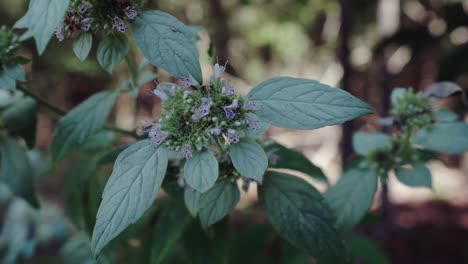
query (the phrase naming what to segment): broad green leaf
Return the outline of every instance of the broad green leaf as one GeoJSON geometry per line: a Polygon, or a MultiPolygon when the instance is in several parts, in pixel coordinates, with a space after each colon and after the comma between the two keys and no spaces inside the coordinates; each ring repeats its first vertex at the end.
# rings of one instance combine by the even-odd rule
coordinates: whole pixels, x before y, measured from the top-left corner
{"type": "Polygon", "coordinates": [[[223,180],[216,183],[211,189],[204,193],[200,194],[199,207],[199,216],[203,229],[206,229],[220,220],[226,216],[236,205],[240,199],[240,193],[236,183],[227,180],[223,180]]]}
{"type": "Polygon", "coordinates": [[[14,194],[25,199],[30,204],[35,207],[39,207],[39,204],[35,194],[33,172],[28,159],[26,151],[19,143],[17,140],[11,139],[5,139],[0,142],[0,181],[6,184],[14,194]]]}
{"type": "Polygon", "coordinates": [[[338,231],[334,226],[335,220],[331,210],[320,193],[311,185],[302,179],[286,174],[275,172],[268,172],[265,177],[263,185],[258,188],[260,206],[264,211],[277,232],[293,245],[318,258],[320,263],[321,259],[329,260],[343,258],[344,247],[338,231]]]}
{"type": "Polygon", "coordinates": [[[438,109],[433,112],[435,115],[436,120],[439,122],[453,122],[457,121],[458,117],[458,114],[454,112],[447,109],[438,109]]]}
{"type": "Polygon", "coordinates": [[[385,148],[390,147],[392,143],[390,136],[383,133],[372,133],[358,132],[353,134],[352,144],[355,152],[359,154],[364,156],[368,154],[374,150],[380,148],[385,148]]]}
{"type": "Polygon", "coordinates": [[[253,114],[251,114],[250,118],[257,120],[259,123],[258,129],[253,129],[249,127],[248,130],[248,135],[253,138],[258,138],[262,136],[262,135],[266,133],[270,125],[266,122],[260,119],[257,115],[253,114]]]}
{"type": "Polygon", "coordinates": [[[97,58],[99,63],[107,72],[112,73],[113,69],[122,61],[127,54],[129,50],[129,46],[127,37],[122,34],[112,34],[107,36],[104,40],[102,40],[98,47],[97,54],[97,58]]]}
{"type": "Polygon", "coordinates": [[[373,203],[375,193],[377,189],[378,177],[377,173],[375,169],[357,169],[353,168],[345,172],[341,179],[325,193],[325,197],[333,210],[337,218],[337,225],[347,230],[357,224],[366,213],[373,203]]]}
{"type": "Polygon", "coordinates": [[[432,188],[432,179],[430,170],[422,163],[418,163],[413,165],[412,164],[412,168],[407,168],[401,167],[395,170],[396,175],[398,180],[404,184],[411,187],[423,187],[432,188]]]}
{"type": "Polygon", "coordinates": [[[347,244],[350,251],[357,258],[365,263],[372,264],[389,264],[391,263],[389,259],[385,254],[385,253],[376,242],[367,238],[363,236],[358,236],[354,235],[347,244]]]}
{"type": "Polygon", "coordinates": [[[418,131],[414,137],[413,142],[414,143],[423,147],[428,150],[445,153],[452,154],[459,154],[468,151],[468,124],[461,122],[451,122],[449,123],[436,123],[427,129],[418,131]]]}
{"type": "Polygon", "coordinates": [[[19,100],[14,104],[3,112],[0,116],[0,122],[9,132],[20,135],[26,142],[29,148],[33,148],[35,144],[36,135],[37,115],[37,105],[35,101],[31,98],[27,97],[19,100]]]}
{"type": "Polygon", "coordinates": [[[230,144],[230,154],[232,162],[236,170],[244,177],[248,178],[253,179],[261,184],[263,180],[263,176],[268,166],[268,159],[264,150],[253,140],[249,138],[242,138],[238,143],[230,144]]]}
{"type": "Polygon", "coordinates": [[[3,71],[0,71],[0,89],[7,89],[12,90],[16,89],[16,80],[7,75],[5,70],[1,70],[3,71]]]}
{"type": "Polygon", "coordinates": [[[15,64],[4,68],[5,74],[9,76],[12,79],[20,81],[26,81],[25,77],[25,73],[21,65],[17,64],[15,64]]]}
{"type": "Polygon", "coordinates": [[[189,187],[186,187],[184,191],[184,198],[185,204],[188,210],[193,217],[196,217],[198,214],[200,205],[199,204],[200,196],[201,194],[195,190],[189,187]]]}
{"type": "Polygon", "coordinates": [[[261,107],[256,112],[259,118],[267,122],[280,127],[299,129],[314,129],[326,126],[334,125],[338,125],[363,115],[373,113],[369,106],[351,95],[345,91],[331,87],[313,80],[301,79],[286,77],[277,77],[264,82],[258,85],[251,90],[247,96],[248,99],[259,103],[261,107]]]}
{"type": "Polygon", "coordinates": [[[81,34],[76,39],[73,44],[73,50],[75,54],[80,61],[85,61],[88,56],[91,50],[93,41],[93,37],[91,33],[85,32],[81,32],[81,34]]]}
{"type": "Polygon", "coordinates": [[[289,169],[301,172],[306,174],[315,179],[328,184],[328,179],[321,169],[313,164],[303,153],[290,149],[278,143],[274,143],[266,147],[267,152],[269,157],[269,167],[274,168],[289,169]]]}
{"type": "Polygon", "coordinates": [[[54,138],[51,146],[53,161],[56,162],[64,158],[66,155],[82,145],[92,136],[101,129],[102,129],[109,115],[118,96],[118,93],[110,91],[103,91],[92,96],[72,110],[68,114],[61,118],[55,131],[54,138]]]}
{"type": "Polygon", "coordinates": [[[92,237],[92,246],[95,257],[97,256],[106,244],[114,238],[128,226],[138,220],[143,214],[152,204],[156,198],[163,180],[166,173],[168,161],[166,148],[156,146],[148,140],[144,140],[133,144],[119,155],[115,163],[113,171],[106,185],[102,196],[103,200],[100,204],[92,237]]]}
{"type": "Polygon", "coordinates": [[[165,70],[175,77],[180,78],[185,78],[191,75],[201,84],[202,78],[201,68],[199,62],[199,57],[197,49],[195,45],[195,35],[185,25],[176,18],[166,13],[159,11],[146,11],[139,14],[139,15],[132,24],[132,33],[136,43],[146,57],[152,64],[165,70]]]}
{"type": "Polygon", "coordinates": [[[28,28],[28,30],[36,40],[37,51],[41,55],[44,51],[54,32],[61,22],[62,23],[70,2],[70,0],[30,0],[28,10],[25,16],[15,24],[15,28],[28,28]]]}
{"type": "Polygon", "coordinates": [[[194,153],[193,157],[189,159],[185,162],[184,169],[184,176],[187,183],[191,187],[197,191],[202,193],[206,191],[212,187],[215,183],[218,177],[219,171],[219,167],[217,159],[211,151],[206,150],[206,151],[194,153]]]}
{"type": "Polygon", "coordinates": [[[166,258],[177,245],[179,240],[182,236],[185,229],[191,221],[192,219],[185,207],[183,201],[174,201],[169,208],[165,209],[158,218],[154,228],[154,232],[151,248],[151,262],[149,263],[156,264],[163,263],[166,258]]]}
{"type": "Polygon", "coordinates": [[[158,75],[152,72],[148,71],[146,72],[144,72],[140,77],[138,81],[138,85],[141,86],[158,78],[158,75]]]}

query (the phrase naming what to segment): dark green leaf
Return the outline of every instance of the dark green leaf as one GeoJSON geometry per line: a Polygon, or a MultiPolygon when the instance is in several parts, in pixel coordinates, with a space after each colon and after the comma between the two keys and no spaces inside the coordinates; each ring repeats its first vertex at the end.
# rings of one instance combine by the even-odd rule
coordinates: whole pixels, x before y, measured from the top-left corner
{"type": "Polygon", "coordinates": [[[54,162],[56,162],[62,159],[69,153],[76,149],[86,142],[89,138],[99,131],[104,125],[109,115],[118,96],[118,93],[109,91],[104,91],[96,94],[86,100],[75,108],[62,118],[60,120],[56,129],[51,149],[54,162]]]}
{"type": "Polygon", "coordinates": [[[229,246],[228,263],[231,264],[236,264],[241,263],[245,264],[252,263],[258,263],[257,257],[263,252],[269,242],[273,239],[275,235],[271,227],[257,225],[248,227],[243,230],[236,232],[236,235],[232,241],[229,246]]]}
{"type": "Polygon", "coordinates": [[[34,189],[34,180],[33,176],[34,174],[31,168],[27,155],[26,150],[21,146],[17,140],[11,139],[5,139],[0,142],[0,181],[6,184],[14,194],[25,199],[27,201],[34,207],[38,207],[39,205],[34,189]]]}
{"type": "Polygon", "coordinates": [[[290,149],[278,143],[274,143],[266,147],[269,156],[273,156],[272,157],[268,165],[272,168],[276,168],[287,169],[295,170],[304,173],[321,182],[328,183],[328,179],[321,169],[313,164],[303,153],[290,149]]]}
{"type": "Polygon", "coordinates": [[[391,263],[389,259],[382,250],[377,243],[363,236],[354,236],[349,240],[348,245],[349,249],[353,255],[357,257],[365,263],[372,264],[387,264],[391,263]]]}
{"type": "Polygon", "coordinates": [[[414,138],[413,143],[423,146],[425,149],[433,151],[442,152],[450,154],[459,154],[468,151],[468,124],[460,122],[453,122],[447,123],[437,123],[433,124],[430,128],[423,130],[417,132],[414,138]]]}
{"type": "Polygon", "coordinates": [[[197,49],[195,45],[195,36],[187,27],[176,18],[166,13],[159,11],[146,11],[141,13],[132,24],[132,32],[136,43],[148,60],[157,67],[161,67],[175,77],[180,78],[185,78],[191,75],[201,84],[202,79],[201,68],[199,62],[199,57],[197,49]]]}
{"type": "Polygon", "coordinates": [[[258,85],[251,90],[247,96],[248,99],[259,103],[261,107],[256,112],[259,118],[274,125],[287,128],[302,129],[314,129],[326,126],[337,125],[361,116],[372,113],[372,111],[369,106],[351,95],[345,91],[331,87],[313,80],[291,78],[289,77],[277,77],[264,82],[258,85]]]}
{"type": "Polygon", "coordinates": [[[73,44],[73,50],[75,54],[80,61],[85,61],[88,56],[91,50],[93,41],[93,37],[91,33],[85,32],[81,32],[81,34],[75,40],[73,44]]]}
{"type": "Polygon", "coordinates": [[[35,144],[36,135],[37,115],[37,105],[35,101],[28,97],[19,100],[0,115],[0,121],[6,129],[12,133],[17,134],[24,138],[29,148],[33,148],[35,144]]]}
{"type": "Polygon", "coordinates": [[[430,170],[422,163],[418,163],[413,165],[412,164],[412,168],[407,168],[401,167],[395,170],[396,175],[398,180],[404,184],[411,187],[423,187],[432,188],[432,179],[430,170]]]}
{"type": "Polygon", "coordinates": [[[345,229],[349,229],[358,223],[371,206],[377,189],[378,177],[377,173],[375,169],[354,169],[354,168],[345,172],[341,179],[324,195],[334,211],[337,218],[337,225],[345,229]]]}
{"type": "Polygon", "coordinates": [[[195,217],[197,216],[199,211],[199,207],[200,193],[193,189],[189,187],[186,187],[184,191],[184,198],[185,204],[188,210],[193,217],[195,217]]]}
{"type": "Polygon", "coordinates": [[[103,198],[98,211],[92,238],[92,246],[95,257],[97,256],[104,246],[119,234],[129,225],[137,221],[152,204],[157,196],[162,182],[166,172],[168,162],[167,151],[162,147],[156,146],[148,140],[143,140],[132,145],[120,154],[115,163],[113,171],[106,185],[102,196],[103,198]]]}
{"type": "Polygon", "coordinates": [[[263,176],[268,166],[268,159],[266,155],[264,150],[253,140],[248,138],[243,138],[237,143],[230,145],[230,154],[232,162],[236,170],[244,177],[252,179],[260,183],[261,184],[263,180],[263,176]]]}
{"type": "Polygon", "coordinates": [[[240,199],[240,193],[236,183],[231,182],[227,180],[223,180],[216,183],[211,189],[204,193],[200,194],[199,207],[199,216],[203,229],[206,229],[226,216],[236,205],[240,199]]]}
{"type": "Polygon", "coordinates": [[[358,132],[353,134],[353,138],[352,142],[354,151],[359,154],[364,156],[368,154],[372,151],[379,148],[386,148],[392,146],[391,137],[383,133],[370,133],[358,132]]]}
{"type": "Polygon", "coordinates": [[[126,36],[122,34],[111,34],[106,37],[99,45],[97,52],[97,58],[99,63],[107,72],[112,73],[113,69],[122,61],[129,51],[129,47],[128,40],[126,36]]]}
{"type": "Polygon", "coordinates": [[[275,172],[269,172],[265,176],[263,185],[258,188],[260,206],[264,211],[275,229],[281,235],[293,245],[305,251],[309,254],[316,257],[320,260],[343,259],[344,246],[339,234],[334,226],[335,220],[332,212],[320,193],[311,185],[302,179],[286,174],[275,172]]]}

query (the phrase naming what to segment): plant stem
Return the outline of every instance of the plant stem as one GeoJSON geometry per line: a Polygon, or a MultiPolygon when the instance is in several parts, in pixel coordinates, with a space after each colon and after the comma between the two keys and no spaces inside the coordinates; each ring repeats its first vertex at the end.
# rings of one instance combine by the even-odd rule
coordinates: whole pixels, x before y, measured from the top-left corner
{"type": "Polygon", "coordinates": [[[137,81],[138,79],[138,73],[129,57],[129,55],[125,56],[125,61],[128,69],[131,76],[132,83],[134,87],[137,87],[138,85],[137,81]]]}
{"type": "MultiPolygon", "coordinates": [[[[33,98],[38,102],[50,110],[59,115],[62,116],[66,115],[69,112],[64,109],[49,102],[37,94],[31,91],[24,86],[24,85],[21,84],[17,86],[17,89],[21,91],[25,94],[33,98]]],[[[110,124],[106,124],[104,127],[105,129],[120,133],[121,134],[133,137],[138,139],[140,137],[133,131],[131,131],[120,128],[110,124]]]]}

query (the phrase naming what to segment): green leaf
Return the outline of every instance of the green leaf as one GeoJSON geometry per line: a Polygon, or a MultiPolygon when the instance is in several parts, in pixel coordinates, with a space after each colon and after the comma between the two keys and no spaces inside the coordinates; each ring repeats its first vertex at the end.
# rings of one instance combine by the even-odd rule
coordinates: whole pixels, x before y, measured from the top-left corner
{"type": "Polygon", "coordinates": [[[413,165],[412,164],[412,168],[407,168],[401,167],[395,170],[396,175],[398,180],[404,184],[411,187],[423,187],[432,188],[432,179],[430,170],[422,163],[418,163],[413,165]]]}
{"type": "Polygon", "coordinates": [[[176,18],[166,13],[159,11],[146,11],[139,14],[139,15],[132,24],[132,30],[133,36],[137,45],[141,50],[146,58],[154,65],[162,68],[175,77],[180,78],[184,78],[192,75],[200,84],[202,80],[201,68],[199,62],[199,57],[197,49],[195,45],[195,35],[185,25],[176,18]]]}
{"type": "Polygon", "coordinates": [[[418,131],[414,137],[413,142],[414,143],[423,147],[428,150],[445,153],[452,154],[459,154],[468,151],[468,124],[461,122],[452,122],[448,123],[436,123],[427,129],[422,130],[418,131]]]}
{"type": "Polygon", "coordinates": [[[97,256],[105,245],[119,234],[129,225],[137,221],[152,204],[156,198],[165,175],[168,163],[167,152],[165,148],[156,146],[148,140],[143,140],[132,145],[120,154],[115,163],[113,171],[106,185],[102,195],[103,199],[99,207],[92,237],[92,246],[95,257],[97,256]]]}
{"type": "Polygon", "coordinates": [[[12,79],[20,81],[26,81],[25,77],[25,73],[21,65],[19,64],[14,64],[4,68],[6,75],[7,75],[12,79]]]}
{"type": "Polygon", "coordinates": [[[436,120],[439,122],[456,122],[458,118],[458,114],[454,112],[447,109],[438,109],[432,112],[436,115],[435,116],[436,120]]]}
{"type": "Polygon", "coordinates": [[[156,264],[163,263],[166,258],[177,245],[179,240],[182,236],[185,229],[191,221],[192,219],[184,206],[183,201],[175,201],[169,205],[171,206],[165,209],[158,218],[157,222],[154,228],[154,232],[151,248],[151,262],[149,263],[156,264]]]}
{"type": "Polygon", "coordinates": [[[305,251],[309,254],[318,258],[327,260],[343,258],[344,246],[338,232],[334,226],[335,219],[331,210],[319,192],[311,185],[302,179],[286,174],[275,172],[270,172],[266,174],[263,185],[258,188],[260,206],[264,211],[277,232],[293,245],[305,251]]]}
{"type": "Polygon", "coordinates": [[[345,172],[341,179],[325,193],[325,197],[333,210],[337,218],[337,225],[345,229],[349,229],[358,223],[372,205],[377,188],[378,176],[375,169],[357,169],[353,168],[345,172]]]}
{"type": "Polygon", "coordinates": [[[199,204],[200,196],[201,194],[195,190],[189,187],[186,187],[184,191],[184,201],[187,208],[190,213],[195,218],[198,214],[200,206],[199,204]]]}
{"type": "Polygon", "coordinates": [[[31,98],[27,97],[19,100],[14,104],[10,107],[5,110],[0,116],[0,122],[8,131],[12,133],[17,134],[24,138],[29,148],[33,148],[35,144],[36,136],[37,114],[37,105],[35,101],[31,98]]]}
{"type": "Polygon", "coordinates": [[[227,180],[223,180],[216,183],[211,189],[204,193],[200,194],[199,207],[199,216],[203,229],[206,229],[226,216],[236,205],[240,199],[240,193],[236,183],[231,182],[227,180]]]}
{"type": "Polygon", "coordinates": [[[15,24],[15,28],[28,28],[28,30],[34,37],[36,41],[37,50],[40,55],[43,53],[47,45],[59,24],[63,22],[64,17],[69,5],[70,0],[30,0],[28,10],[25,16],[15,24]]]}
{"type": "Polygon", "coordinates": [[[236,170],[244,177],[252,179],[262,184],[264,174],[268,166],[268,159],[263,149],[253,140],[249,138],[242,138],[238,143],[230,144],[230,154],[232,162],[236,170]]]}
{"type": "Polygon", "coordinates": [[[0,142],[0,181],[6,184],[14,194],[25,199],[28,203],[37,208],[39,204],[35,194],[33,172],[25,150],[19,143],[17,140],[11,139],[5,139],[0,142]]]}
{"type": "MultiPolygon", "coordinates": [[[[350,251],[353,255],[359,258],[360,261],[365,261],[361,263],[376,264],[389,264],[391,263],[388,257],[386,256],[384,251],[380,247],[377,243],[363,236],[358,236],[354,235],[347,244],[350,251]]],[[[362,262],[357,262],[360,263],[362,262]]]]}
{"type": "Polygon", "coordinates": [[[380,148],[384,148],[391,147],[392,144],[391,139],[387,134],[381,133],[370,133],[358,132],[353,134],[352,144],[355,152],[359,154],[364,156],[368,154],[374,150],[380,148]]]}
{"type": "Polygon", "coordinates": [[[187,184],[197,191],[202,193],[205,192],[212,187],[215,183],[218,177],[219,171],[219,167],[217,159],[211,151],[206,150],[206,151],[194,153],[193,157],[189,159],[185,162],[184,169],[184,176],[187,184]]]}
{"type": "Polygon", "coordinates": [[[321,169],[313,164],[303,153],[287,148],[279,143],[274,143],[266,147],[268,155],[274,158],[270,158],[269,167],[274,168],[289,169],[301,172],[306,174],[315,179],[328,184],[328,179],[321,169]]]}
{"type": "Polygon", "coordinates": [[[402,88],[396,88],[392,90],[391,97],[391,103],[394,104],[400,99],[403,98],[404,95],[407,90],[408,89],[402,88]]]}
{"type": "Polygon", "coordinates": [[[68,114],[61,118],[55,131],[54,138],[51,146],[53,161],[56,162],[64,158],[66,155],[82,145],[92,136],[101,129],[102,129],[109,115],[118,96],[118,93],[110,91],[103,91],[92,96],[72,110],[68,114]]]}
{"type": "Polygon", "coordinates": [[[7,75],[5,70],[1,71],[0,72],[0,89],[7,89],[12,90],[16,89],[16,80],[7,75]]]}
{"type": "Polygon", "coordinates": [[[79,36],[76,39],[73,44],[73,50],[75,54],[80,61],[85,61],[88,56],[91,50],[93,41],[93,37],[91,33],[85,32],[81,32],[79,36]]]}
{"type": "Polygon", "coordinates": [[[289,77],[277,77],[261,83],[251,90],[247,96],[249,100],[255,101],[259,103],[261,107],[256,112],[260,119],[277,126],[281,127],[297,129],[314,129],[326,126],[334,125],[338,125],[363,115],[373,113],[369,106],[351,95],[345,91],[331,87],[313,80],[291,78],[289,77]]]}
{"type": "Polygon", "coordinates": [[[118,65],[127,54],[129,50],[128,40],[126,36],[122,34],[112,34],[107,36],[104,40],[102,40],[98,47],[97,54],[97,58],[99,63],[107,72],[112,73],[112,72],[116,65],[118,65]]]}

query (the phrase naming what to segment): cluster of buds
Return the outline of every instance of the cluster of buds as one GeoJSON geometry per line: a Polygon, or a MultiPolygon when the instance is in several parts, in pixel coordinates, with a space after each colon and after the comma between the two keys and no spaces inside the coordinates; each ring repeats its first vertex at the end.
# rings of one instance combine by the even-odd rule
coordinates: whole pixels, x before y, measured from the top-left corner
{"type": "Polygon", "coordinates": [[[397,98],[393,104],[392,114],[399,122],[402,126],[410,128],[422,128],[426,127],[434,122],[435,118],[432,109],[432,103],[430,99],[420,94],[416,93],[410,88],[403,93],[401,97],[397,98]]]}
{"type": "Polygon", "coordinates": [[[63,41],[67,37],[72,37],[75,33],[85,31],[108,31],[108,30],[121,32],[125,32],[127,27],[127,20],[132,20],[136,18],[138,14],[138,6],[132,2],[133,0],[88,0],[74,0],[68,10],[63,23],[58,26],[55,32],[56,37],[59,41],[63,41]]]}
{"type": "Polygon", "coordinates": [[[225,145],[238,143],[241,138],[247,136],[249,130],[259,130],[259,120],[252,115],[260,106],[254,101],[246,101],[243,97],[235,95],[233,86],[220,77],[226,68],[216,63],[215,72],[208,85],[203,86],[191,77],[182,80],[182,88],[174,84],[169,87],[165,84],[159,85],[152,93],[163,101],[163,116],[157,123],[147,123],[142,133],[147,135],[155,145],[163,145],[169,149],[180,152],[185,159],[191,158],[194,151],[200,151],[205,148],[209,149],[216,145],[225,145]]]}
{"type": "Polygon", "coordinates": [[[16,58],[17,60],[16,54],[15,56],[16,51],[20,48],[20,42],[18,36],[4,26],[3,25],[0,29],[0,72],[2,68],[2,67],[8,65],[12,63],[17,63],[16,58]]]}

